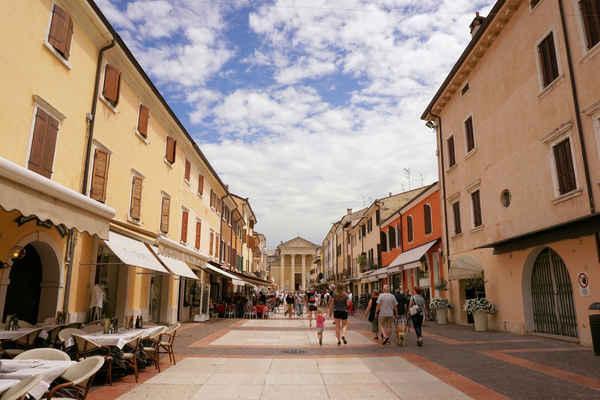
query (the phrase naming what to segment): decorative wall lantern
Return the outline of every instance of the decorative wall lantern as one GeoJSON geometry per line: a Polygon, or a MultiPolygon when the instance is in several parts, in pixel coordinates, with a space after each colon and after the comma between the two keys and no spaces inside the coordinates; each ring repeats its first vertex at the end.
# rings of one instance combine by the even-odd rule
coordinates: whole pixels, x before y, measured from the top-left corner
{"type": "Polygon", "coordinates": [[[4,269],[11,268],[14,262],[23,259],[26,254],[26,252],[24,248],[20,246],[15,246],[10,250],[9,254],[9,258],[8,262],[3,262],[1,266],[0,265],[0,269],[4,269]]]}

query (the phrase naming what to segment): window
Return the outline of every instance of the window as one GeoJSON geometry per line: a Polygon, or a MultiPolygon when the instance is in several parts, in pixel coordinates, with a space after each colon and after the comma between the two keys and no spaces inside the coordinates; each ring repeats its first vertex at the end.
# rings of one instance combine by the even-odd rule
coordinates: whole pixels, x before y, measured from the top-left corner
{"type": "Polygon", "coordinates": [[[187,243],[188,223],[189,211],[185,209],[183,209],[182,214],[182,220],[181,237],[180,241],[183,243],[187,243]]]}
{"type": "Polygon", "coordinates": [[[551,32],[548,36],[539,43],[538,48],[542,75],[543,87],[547,87],[551,83],[558,78],[559,74],[558,64],[555,49],[553,33],[551,32]]]}
{"type": "Polygon", "coordinates": [[[165,158],[168,163],[172,164],[175,162],[176,156],[176,144],[177,142],[174,138],[167,134],[166,139],[166,149],[165,158]]]}
{"type": "Polygon", "coordinates": [[[471,193],[471,198],[473,214],[473,223],[474,227],[478,227],[482,225],[481,205],[480,198],[480,192],[481,191],[477,190],[471,193]]]}
{"type": "Polygon", "coordinates": [[[579,2],[580,9],[583,17],[584,26],[587,42],[587,48],[588,50],[595,46],[600,40],[600,0],[583,0],[579,2]]]}
{"type": "Polygon", "coordinates": [[[407,239],[409,243],[413,242],[414,238],[413,229],[413,220],[412,216],[408,216],[407,219],[407,239]]]}
{"type": "Polygon", "coordinates": [[[386,252],[388,251],[387,242],[387,237],[385,232],[381,231],[380,233],[380,237],[381,251],[385,251],[386,252]]]}
{"type": "Polygon", "coordinates": [[[397,247],[396,244],[396,240],[395,229],[390,226],[389,228],[388,226],[388,232],[389,248],[390,250],[397,247]]]}
{"type": "Polygon", "coordinates": [[[362,236],[363,237],[367,236],[366,235],[366,227],[367,226],[363,225],[361,226],[362,236]]]}
{"type": "Polygon", "coordinates": [[[214,237],[214,232],[211,230],[209,238],[209,256],[213,256],[214,237]]]}
{"type": "Polygon", "coordinates": [[[35,115],[33,127],[33,134],[31,140],[29,157],[28,162],[28,169],[41,175],[49,179],[52,177],[54,157],[59,128],[59,121],[54,118],[42,108],[38,106],[35,115]]]}
{"type": "Polygon", "coordinates": [[[168,233],[169,229],[170,204],[170,196],[163,194],[161,208],[161,214],[160,229],[161,233],[166,234],[168,233]]]}
{"type": "Polygon", "coordinates": [[[198,193],[201,197],[203,195],[204,181],[204,177],[203,175],[199,175],[198,184],[198,193]]]}
{"type": "Polygon", "coordinates": [[[186,159],[185,162],[184,174],[184,178],[189,184],[190,178],[191,168],[191,164],[189,160],[186,159]]]}
{"type": "Polygon", "coordinates": [[[530,3],[530,9],[533,10],[541,0],[531,0],[530,3]]]}
{"type": "Polygon", "coordinates": [[[52,13],[50,26],[47,38],[47,43],[60,54],[65,60],[69,60],[71,48],[74,25],[72,18],[68,13],[56,4],[54,4],[52,13]]]}
{"type": "Polygon", "coordinates": [[[138,174],[134,173],[132,179],[131,201],[130,204],[130,218],[135,221],[139,222],[141,215],[141,205],[142,189],[143,177],[139,176],[138,174]]]}
{"type": "Polygon", "coordinates": [[[562,195],[577,189],[577,188],[571,150],[570,139],[568,138],[553,147],[560,194],[562,195]]]}
{"type": "Polygon", "coordinates": [[[453,167],[456,163],[455,148],[454,140],[454,136],[450,136],[447,140],[447,144],[448,158],[449,159],[448,164],[449,168],[453,167]]]}
{"type": "Polygon", "coordinates": [[[102,94],[105,99],[114,107],[118,105],[120,94],[120,89],[121,73],[119,69],[107,63],[105,66],[104,84],[102,94]]]}
{"type": "Polygon", "coordinates": [[[470,88],[468,81],[461,89],[461,97],[464,97],[466,95],[470,88]]]}
{"type": "Polygon", "coordinates": [[[453,203],[452,206],[452,210],[454,226],[454,235],[458,235],[462,233],[461,221],[460,210],[460,202],[456,201],[458,202],[453,203]]]}
{"type": "Polygon", "coordinates": [[[138,119],[137,132],[145,139],[146,139],[148,134],[149,114],[149,108],[142,104],[140,104],[138,119]]]}
{"type": "Polygon", "coordinates": [[[379,225],[380,223],[380,210],[376,210],[376,225],[379,225]]]}
{"type": "Polygon", "coordinates": [[[90,198],[98,201],[104,203],[106,198],[106,192],[108,175],[109,161],[110,154],[108,150],[97,147],[94,151],[94,163],[92,171],[90,193],[90,198]]]}
{"type": "Polygon", "coordinates": [[[425,233],[426,235],[430,235],[433,231],[433,227],[431,223],[431,206],[428,204],[424,204],[423,207],[423,215],[425,222],[425,233]]]}
{"type": "Polygon", "coordinates": [[[201,237],[201,221],[197,220],[196,223],[196,230],[195,245],[195,249],[198,250],[200,249],[201,237]]]}
{"type": "Polygon", "coordinates": [[[465,140],[466,148],[466,152],[468,153],[474,149],[475,147],[475,138],[474,133],[473,120],[472,116],[470,116],[465,120],[464,125],[465,140]]]}

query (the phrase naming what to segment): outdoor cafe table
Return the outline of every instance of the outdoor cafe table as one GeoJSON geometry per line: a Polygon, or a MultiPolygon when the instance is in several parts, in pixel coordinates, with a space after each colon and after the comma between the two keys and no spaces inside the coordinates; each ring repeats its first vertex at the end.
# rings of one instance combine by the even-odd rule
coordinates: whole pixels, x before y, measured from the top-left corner
{"type": "Polygon", "coordinates": [[[263,316],[265,307],[268,307],[264,305],[255,305],[257,306],[253,306],[256,308],[257,312],[257,314],[261,314],[259,315],[263,316]]]}
{"type": "Polygon", "coordinates": [[[10,379],[0,379],[0,393],[2,393],[13,386],[20,382],[20,380],[10,379]]]}
{"type": "MultiPolygon", "coordinates": [[[[35,329],[39,329],[37,328],[21,328],[17,330],[0,330],[0,341],[11,339],[14,339],[28,333],[35,329]]],[[[48,338],[48,334],[45,330],[41,330],[38,336],[43,339],[44,339],[48,338]]]]}
{"type": "MultiPolygon", "coordinates": [[[[121,349],[139,333],[144,332],[142,338],[148,337],[155,331],[161,328],[161,326],[151,326],[141,329],[131,329],[127,330],[123,328],[118,329],[118,333],[106,334],[102,332],[98,332],[82,335],[79,336],[94,342],[99,345],[114,346],[121,349]]],[[[73,338],[69,338],[65,343],[67,347],[72,346],[74,342],[73,338]]]]}
{"type": "Polygon", "coordinates": [[[214,307],[217,312],[224,317],[225,316],[226,306],[224,305],[217,305],[214,307]]]}
{"type": "Polygon", "coordinates": [[[0,371],[0,386],[6,380],[14,380],[21,381],[31,376],[38,374],[42,374],[43,378],[38,384],[29,391],[29,394],[39,400],[55,379],[65,372],[68,368],[77,363],[74,361],[43,360],[2,360],[2,368],[0,371]]]}

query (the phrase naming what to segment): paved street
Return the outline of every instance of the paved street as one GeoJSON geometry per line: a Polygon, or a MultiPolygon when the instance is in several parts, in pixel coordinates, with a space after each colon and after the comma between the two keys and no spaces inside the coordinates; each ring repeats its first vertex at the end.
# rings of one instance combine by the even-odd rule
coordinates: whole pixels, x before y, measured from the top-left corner
{"type": "Polygon", "coordinates": [[[370,323],[361,316],[350,316],[346,345],[338,346],[331,319],[327,320],[322,347],[318,343],[315,324],[309,328],[307,318],[288,320],[279,312],[273,320],[214,319],[206,323],[185,324],[179,331],[176,341],[177,366],[171,365],[166,357],[161,360],[162,372],[157,374],[153,365],[142,371],[138,385],[131,375],[115,379],[113,386],[95,386],[89,398],[106,400],[165,399],[467,399],[600,399],[600,357],[595,357],[592,350],[567,343],[530,336],[524,337],[501,332],[475,332],[473,326],[441,325],[429,321],[424,329],[424,346],[418,348],[414,332],[408,333],[407,347],[398,347],[393,339],[391,345],[382,346],[370,331],[370,323]]]}

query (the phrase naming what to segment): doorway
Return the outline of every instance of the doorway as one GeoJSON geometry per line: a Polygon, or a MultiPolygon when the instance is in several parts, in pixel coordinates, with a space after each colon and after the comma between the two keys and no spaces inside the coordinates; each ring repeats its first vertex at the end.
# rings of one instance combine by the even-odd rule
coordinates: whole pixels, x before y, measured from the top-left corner
{"type": "Polygon", "coordinates": [[[15,261],[10,271],[10,283],[7,288],[6,300],[2,321],[6,321],[6,316],[17,314],[20,320],[24,320],[34,325],[38,322],[38,314],[40,301],[41,287],[43,272],[41,259],[35,248],[30,243],[24,247],[26,252],[25,258],[15,261]]]}
{"type": "Polygon", "coordinates": [[[150,295],[149,314],[149,320],[156,323],[160,322],[161,300],[162,285],[163,275],[153,275],[151,279],[150,295]]]}

